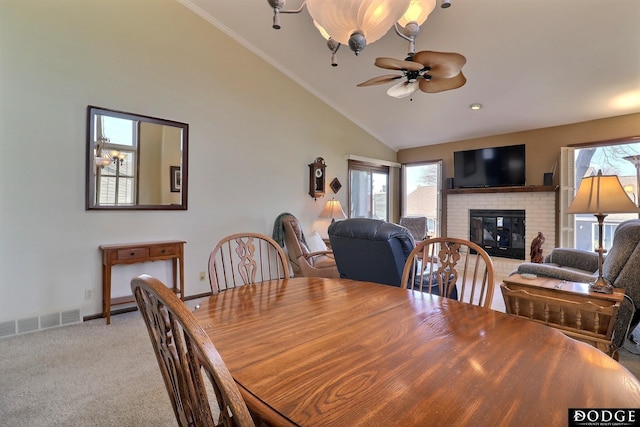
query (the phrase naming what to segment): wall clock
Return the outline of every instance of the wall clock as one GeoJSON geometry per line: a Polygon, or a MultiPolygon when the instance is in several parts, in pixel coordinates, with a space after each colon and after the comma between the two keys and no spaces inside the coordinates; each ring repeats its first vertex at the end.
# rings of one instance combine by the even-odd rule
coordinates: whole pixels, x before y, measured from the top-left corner
{"type": "Polygon", "coordinates": [[[309,195],[315,199],[319,197],[323,197],[325,193],[325,173],[326,165],[323,158],[317,157],[313,163],[309,164],[309,195]]]}

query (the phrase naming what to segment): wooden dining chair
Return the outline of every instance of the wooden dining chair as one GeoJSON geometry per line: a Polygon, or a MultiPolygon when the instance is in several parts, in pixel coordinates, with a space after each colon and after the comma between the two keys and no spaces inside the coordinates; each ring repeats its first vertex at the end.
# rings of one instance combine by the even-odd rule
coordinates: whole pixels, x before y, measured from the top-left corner
{"type": "Polygon", "coordinates": [[[205,332],[187,307],[170,289],[157,279],[147,275],[143,275],[131,280],[131,287],[137,304],[147,327],[157,359],[173,408],[178,424],[183,426],[255,426],[245,402],[223,360],[205,332]],[[210,386],[213,390],[218,407],[211,407],[207,390],[210,386]],[[208,385],[202,374],[203,370],[207,373],[208,385]]]}
{"type": "Polygon", "coordinates": [[[491,307],[495,285],[493,263],[486,251],[473,242],[458,238],[440,237],[425,240],[417,244],[406,261],[401,282],[401,287],[432,293],[447,297],[456,297],[461,301],[488,308],[491,307]]]}
{"type": "Polygon", "coordinates": [[[240,233],[230,235],[219,241],[210,254],[208,267],[209,277],[212,293],[216,294],[222,290],[264,281],[289,277],[289,266],[284,251],[271,237],[258,233],[240,233]]]}

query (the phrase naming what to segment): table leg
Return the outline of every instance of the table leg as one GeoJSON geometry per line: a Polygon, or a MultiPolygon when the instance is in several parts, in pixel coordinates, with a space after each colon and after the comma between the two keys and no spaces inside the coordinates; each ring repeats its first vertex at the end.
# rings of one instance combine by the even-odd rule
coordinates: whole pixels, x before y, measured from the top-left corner
{"type": "Polygon", "coordinates": [[[180,297],[183,302],[185,298],[184,287],[184,262],[183,258],[180,258],[180,297]]]}
{"type": "MultiPolygon", "coordinates": [[[[179,286],[180,298],[183,302],[185,297],[184,292],[184,248],[182,247],[180,251],[180,255],[177,260],[179,269],[179,286]]],[[[175,265],[174,263],[174,273],[175,274],[175,265]]],[[[174,282],[176,278],[175,275],[174,275],[174,282]]]]}
{"type": "Polygon", "coordinates": [[[103,285],[103,315],[106,319],[106,324],[109,325],[110,323],[111,296],[111,266],[103,263],[102,267],[103,285]]]}
{"type": "Polygon", "coordinates": [[[178,258],[172,258],[172,262],[173,290],[174,294],[178,294],[179,288],[177,280],[177,267],[178,261],[177,263],[178,258]]]}

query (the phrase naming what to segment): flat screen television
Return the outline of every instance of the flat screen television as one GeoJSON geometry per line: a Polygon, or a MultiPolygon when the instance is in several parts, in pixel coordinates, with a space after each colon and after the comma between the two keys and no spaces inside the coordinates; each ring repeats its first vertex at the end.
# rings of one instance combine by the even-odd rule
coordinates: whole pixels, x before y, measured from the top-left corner
{"type": "Polygon", "coordinates": [[[454,188],[468,188],[514,186],[525,186],[525,145],[515,145],[454,152],[454,188]]]}

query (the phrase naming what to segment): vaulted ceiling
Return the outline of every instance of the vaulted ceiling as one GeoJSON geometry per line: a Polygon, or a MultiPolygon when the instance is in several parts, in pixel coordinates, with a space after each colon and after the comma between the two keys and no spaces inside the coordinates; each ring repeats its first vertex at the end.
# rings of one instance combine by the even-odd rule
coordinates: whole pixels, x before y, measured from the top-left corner
{"type": "MultiPolygon", "coordinates": [[[[389,85],[355,87],[359,82],[391,72],[374,66],[375,57],[406,58],[407,43],[390,30],[385,37],[370,45],[357,57],[344,45],[338,50],[338,67],[330,67],[330,52],[307,12],[281,15],[282,30],[271,29],[273,13],[266,0],[177,0],[235,39],[385,144],[397,150],[407,148],[565,124],[640,112],[640,0],[603,1],[599,0],[452,0],[451,8],[441,9],[439,4],[422,27],[415,49],[462,53],[468,60],[463,70],[468,82],[459,89],[433,94],[418,91],[410,98],[396,99],[385,94],[389,85]],[[473,111],[468,107],[475,102],[483,105],[481,110],[473,111]]],[[[294,9],[302,4],[302,0],[288,0],[285,9],[294,9]]]]}

